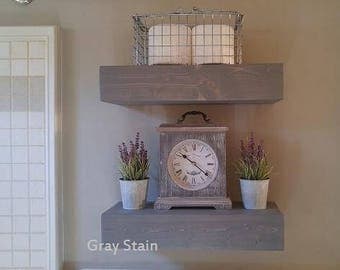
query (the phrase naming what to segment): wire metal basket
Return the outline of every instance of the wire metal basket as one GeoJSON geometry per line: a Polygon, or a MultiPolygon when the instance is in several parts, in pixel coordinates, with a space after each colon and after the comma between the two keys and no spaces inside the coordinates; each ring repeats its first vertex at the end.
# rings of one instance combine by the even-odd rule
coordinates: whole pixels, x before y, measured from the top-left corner
{"type": "Polygon", "coordinates": [[[133,15],[134,29],[134,64],[139,65],[168,64],[214,64],[218,63],[229,64],[240,64],[242,61],[242,37],[241,32],[242,28],[243,14],[237,11],[209,10],[202,10],[194,8],[190,11],[179,10],[172,13],[160,14],[133,15]]]}

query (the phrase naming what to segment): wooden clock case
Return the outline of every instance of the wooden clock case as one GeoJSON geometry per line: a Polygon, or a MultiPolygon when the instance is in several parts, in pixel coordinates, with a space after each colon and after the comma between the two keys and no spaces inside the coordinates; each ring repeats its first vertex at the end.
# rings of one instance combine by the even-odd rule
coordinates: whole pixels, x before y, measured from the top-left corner
{"type": "Polygon", "coordinates": [[[232,205],[231,201],[227,195],[226,162],[226,135],[228,127],[221,125],[211,123],[205,114],[195,111],[193,112],[188,112],[175,124],[162,124],[158,129],[160,136],[160,170],[159,174],[160,194],[154,205],[154,209],[169,209],[173,207],[213,207],[216,209],[230,209],[232,205]],[[173,147],[182,141],[187,139],[193,139],[200,140],[211,146],[217,156],[219,164],[218,172],[216,178],[206,187],[200,190],[191,191],[183,189],[173,182],[168,172],[167,163],[169,154],[173,147]],[[187,114],[202,114],[204,120],[204,124],[184,124],[183,122],[187,114]]]}

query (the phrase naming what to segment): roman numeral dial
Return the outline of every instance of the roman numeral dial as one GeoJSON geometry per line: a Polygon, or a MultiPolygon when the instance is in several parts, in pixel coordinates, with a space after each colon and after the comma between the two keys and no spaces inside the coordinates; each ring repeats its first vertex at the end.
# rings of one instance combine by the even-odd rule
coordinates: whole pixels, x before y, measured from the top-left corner
{"type": "Polygon", "coordinates": [[[186,190],[200,190],[210,185],[212,181],[216,178],[218,170],[218,160],[215,152],[210,145],[200,140],[192,139],[188,139],[182,141],[173,147],[168,156],[167,164],[168,172],[172,181],[180,187],[186,190]]]}

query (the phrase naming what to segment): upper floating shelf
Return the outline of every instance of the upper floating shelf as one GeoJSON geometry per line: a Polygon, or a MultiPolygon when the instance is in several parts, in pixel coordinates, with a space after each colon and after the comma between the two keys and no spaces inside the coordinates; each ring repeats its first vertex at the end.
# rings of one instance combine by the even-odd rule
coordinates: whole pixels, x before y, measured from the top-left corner
{"type": "Polygon", "coordinates": [[[166,104],[202,104],[273,103],[282,99],[283,95],[283,64],[279,63],[272,64],[242,64],[232,65],[220,64],[189,66],[183,65],[125,66],[100,66],[100,95],[102,101],[122,105],[136,105],[153,104],[157,105],[166,104]]]}

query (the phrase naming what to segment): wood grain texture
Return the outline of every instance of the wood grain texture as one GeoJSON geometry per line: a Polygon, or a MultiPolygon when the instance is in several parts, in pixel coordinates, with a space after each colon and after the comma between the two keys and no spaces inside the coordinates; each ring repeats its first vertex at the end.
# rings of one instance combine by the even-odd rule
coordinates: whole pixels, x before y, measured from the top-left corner
{"type": "Polygon", "coordinates": [[[231,209],[232,207],[232,203],[230,199],[231,198],[221,197],[159,197],[155,203],[154,208],[158,210],[168,210],[172,208],[181,207],[211,207],[217,209],[215,210],[226,209],[231,209]]]}
{"type": "Polygon", "coordinates": [[[191,126],[179,124],[175,125],[162,125],[156,130],[159,132],[204,132],[226,132],[230,129],[228,127],[216,126],[191,126]]]}
{"type": "Polygon", "coordinates": [[[116,104],[127,105],[150,104],[212,104],[235,103],[273,103],[282,99],[283,95],[283,64],[277,63],[273,64],[251,64],[229,65],[222,64],[212,65],[199,65],[195,66],[177,65],[135,66],[104,66],[100,67],[100,95],[102,101],[116,104]]]}
{"type": "Polygon", "coordinates": [[[212,249],[253,250],[283,250],[284,246],[284,217],[274,203],[269,203],[266,210],[244,210],[239,203],[234,203],[232,210],[190,209],[154,210],[151,204],[147,209],[134,211],[135,210],[123,210],[120,202],[102,214],[101,220],[102,236],[102,242],[107,243],[113,243],[122,242],[126,239],[139,242],[156,242],[160,250],[165,249],[199,249],[203,250],[212,249]]]}

